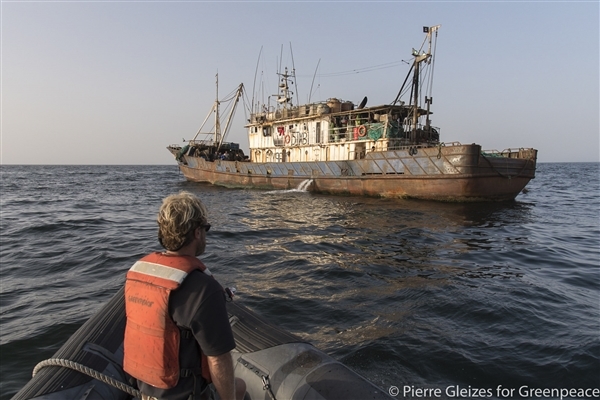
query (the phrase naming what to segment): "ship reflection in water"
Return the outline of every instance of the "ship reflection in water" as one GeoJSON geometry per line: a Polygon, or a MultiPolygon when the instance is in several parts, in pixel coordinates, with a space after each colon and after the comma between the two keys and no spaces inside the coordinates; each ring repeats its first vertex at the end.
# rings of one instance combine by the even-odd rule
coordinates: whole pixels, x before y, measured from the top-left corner
{"type": "MultiPolygon", "coordinates": [[[[239,220],[253,239],[245,245],[249,267],[237,285],[252,297],[250,303],[267,304],[272,316],[285,320],[288,328],[298,325],[298,334],[322,347],[333,351],[358,347],[376,339],[398,334],[398,323],[402,330],[420,330],[418,311],[425,305],[459,290],[468,282],[501,279],[517,279],[523,275],[518,267],[501,260],[495,260],[493,255],[506,246],[528,246],[528,240],[522,233],[512,232],[509,227],[523,225],[530,217],[530,206],[526,203],[445,203],[413,200],[342,197],[283,191],[259,192],[247,204],[246,215],[239,220]],[[323,320],[307,333],[302,334],[299,321],[305,318],[323,320]],[[338,304],[355,304],[354,309],[339,311],[338,304]],[[319,316],[314,315],[314,309],[319,309],[319,316]]],[[[442,337],[452,332],[439,332],[442,337]]]]}

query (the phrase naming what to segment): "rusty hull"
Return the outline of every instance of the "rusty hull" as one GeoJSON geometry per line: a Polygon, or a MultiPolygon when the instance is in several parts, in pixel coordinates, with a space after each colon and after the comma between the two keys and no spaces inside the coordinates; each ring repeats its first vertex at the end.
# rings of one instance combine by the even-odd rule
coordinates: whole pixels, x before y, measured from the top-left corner
{"type": "Polygon", "coordinates": [[[198,182],[206,182],[227,187],[248,187],[262,189],[293,189],[308,179],[313,180],[307,190],[320,193],[382,197],[409,198],[457,202],[474,201],[502,201],[514,199],[535,175],[537,151],[532,148],[490,155],[482,154],[480,145],[472,144],[421,148],[413,147],[403,149],[368,153],[364,159],[343,161],[287,162],[254,163],[250,162],[220,161],[210,162],[198,157],[185,156],[180,168],[187,180],[198,182]]]}

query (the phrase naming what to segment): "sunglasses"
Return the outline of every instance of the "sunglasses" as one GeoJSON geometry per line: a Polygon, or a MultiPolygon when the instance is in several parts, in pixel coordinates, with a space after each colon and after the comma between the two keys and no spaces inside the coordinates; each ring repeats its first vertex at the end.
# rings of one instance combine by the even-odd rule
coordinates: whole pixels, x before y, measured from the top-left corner
{"type": "Polygon", "coordinates": [[[198,226],[202,228],[206,231],[204,232],[208,232],[210,229],[211,228],[211,224],[207,223],[208,224],[202,224],[198,226]]]}

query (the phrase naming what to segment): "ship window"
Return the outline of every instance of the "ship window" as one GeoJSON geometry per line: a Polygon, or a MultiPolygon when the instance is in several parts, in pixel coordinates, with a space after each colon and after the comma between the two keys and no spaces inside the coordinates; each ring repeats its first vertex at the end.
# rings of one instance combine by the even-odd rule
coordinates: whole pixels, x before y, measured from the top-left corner
{"type": "Polygon", "coordinates": [[[271,128],[270,126],[267,126],[263,127],[263,136],[268,137],[266,136],[271,136],[271,128]]]}
{"type": "Polygon", "coordinates": [[[321,124],[322,123],[318,122],[316,124],[316,133],[315,142],[317,143],[321,143],[321,124]]]}

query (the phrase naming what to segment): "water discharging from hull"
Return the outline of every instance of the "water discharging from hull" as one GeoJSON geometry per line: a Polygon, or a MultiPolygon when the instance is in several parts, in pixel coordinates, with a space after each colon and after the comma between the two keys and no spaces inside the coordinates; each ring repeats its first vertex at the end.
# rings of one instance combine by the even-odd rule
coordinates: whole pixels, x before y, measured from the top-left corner
{"type": "Polygon", "coordinates": [[[308,189],[310,185],[313,181],[312,179],[308,179],[303,181],[299,184],[297,188],[285,190],[276,190],[265,192],[268,193],[281,193],[302,192],[308,192],[308,189]]]}
{"type": "Polygon", "coordinates": [[[312,179],[308,179],[304,181],[300,183],[300,184],[297,188],[298,191],[308,191],[308,188],[313,181],[312,179]]]}

